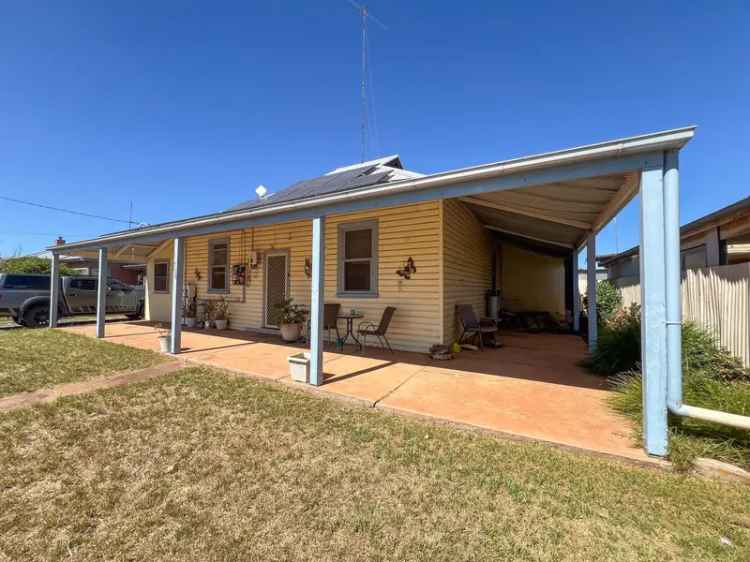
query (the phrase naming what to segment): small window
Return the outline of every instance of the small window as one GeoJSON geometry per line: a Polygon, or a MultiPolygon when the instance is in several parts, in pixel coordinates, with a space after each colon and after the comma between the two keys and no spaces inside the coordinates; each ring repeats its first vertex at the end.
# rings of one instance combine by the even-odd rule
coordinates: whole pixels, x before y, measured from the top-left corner
{"type": "Polygon", "coordinates": [[[70,288],[79,290],[96,291],[97,289],[97,281],[93,279],[78,278],[76,279],[72,279],[70,283],[70,288]]]}
{"type": "Polygon", "coordinates": [[[154,263],[154,292],[163,293],[168,293],[169,262],[165,261],[160,261],[154,263]]]}
{"type": "Polygon", "coordinates": [[[225,239],[213,240],[209,242],[209,291],[216,292],[228,292],[229,242],[225,239]]]}
{"type": "Polygon", "coordinates": [[[369,221],[361,223],[339,225],[338,248],[338,295],[372,297],[377,295],[377,246],[378,230],[376,221],[369,221]]]}

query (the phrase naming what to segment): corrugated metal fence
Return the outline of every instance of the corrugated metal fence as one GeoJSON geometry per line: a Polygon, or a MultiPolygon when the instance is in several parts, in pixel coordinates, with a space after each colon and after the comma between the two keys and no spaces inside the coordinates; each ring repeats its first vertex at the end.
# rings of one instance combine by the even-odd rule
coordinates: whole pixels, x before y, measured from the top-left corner
{"type": "MultiPolygon", "coordinates": [[[[743,361],[746,366],[750,366],[750,263],[738,264],[688,270],[683,272],[682,295],[683,319],[695,322],[704,326],[718,337],[720,344],[743,361]]],[[[615,279],[614,284],[619,288],[623,296],[623,305],[628,306],[632,303],[640,304],[640,285],[637,277],[615,279]]]]}

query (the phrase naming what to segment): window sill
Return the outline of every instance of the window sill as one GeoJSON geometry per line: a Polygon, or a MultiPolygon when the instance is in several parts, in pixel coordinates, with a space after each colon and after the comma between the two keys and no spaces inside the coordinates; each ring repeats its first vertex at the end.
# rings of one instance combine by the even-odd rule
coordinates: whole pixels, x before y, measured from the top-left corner
{"type": "Polygon", "coordinates": [[[348,299],[375,299],[379,297],[379,294],[375,292],[347,292],[337,291],[336,296],[337,298],[348,299]]]}
{"type": "Polygon", "coordinates": [[[230,294],[230,290],[226,289],[207,289],[207,293],[210,294],[230,294]]]}

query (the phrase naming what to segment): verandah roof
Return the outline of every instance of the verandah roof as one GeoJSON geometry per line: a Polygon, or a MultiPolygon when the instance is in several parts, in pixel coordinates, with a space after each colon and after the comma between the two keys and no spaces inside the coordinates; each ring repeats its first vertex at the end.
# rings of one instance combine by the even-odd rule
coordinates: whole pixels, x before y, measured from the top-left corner
{"type": "Polygon", "coordinates": [[[599,231],[637,193],[641,171],[662,164],[664,150],[681,149],[694,135],[694,126],[637,136],[494,163],[394,181],[380,182],[317,194],[305,189],[300,197],[277,202],[272,199],[259,205],[109,234],[93,239],[48,248],[54,252],[67,254],[104,247],[121,251],[134,245],[146,252],[173,238],[214,233],[267,224],[359,210],[374,209],[431,200],[458,197],[467,203],[487,227],[518,236],[571,248],[580,247],[588,236],[599,231]]]}

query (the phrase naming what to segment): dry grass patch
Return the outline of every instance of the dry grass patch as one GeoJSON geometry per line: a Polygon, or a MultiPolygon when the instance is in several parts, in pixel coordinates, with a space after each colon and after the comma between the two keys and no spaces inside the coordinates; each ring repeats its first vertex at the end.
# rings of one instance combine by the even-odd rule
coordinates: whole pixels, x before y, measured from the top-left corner
{"type": "Polygon", "coordinates": [[[13,329],[0,331],[0,396],[36,390],[74,381],[80,381],[115,372],[150,367],[163,361],[164,357],[152,352],[94,339],[81,335],[46,329],[13,329]]]}
{"type": "Polygon", "coordinates": [[[0,416],[0,551],[10,559],[43,559],[380,560],[750,560],[750,490],[578,455],[539,445],[500,442],[489,437],[430,425],[369,410],[344,407],[336,402],[195,367],[163,378],[0,416]],[[720,537],[727,537],[734,546],[721,546],[720,537]]]}

